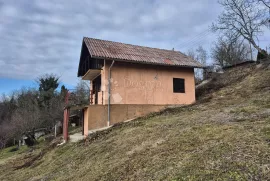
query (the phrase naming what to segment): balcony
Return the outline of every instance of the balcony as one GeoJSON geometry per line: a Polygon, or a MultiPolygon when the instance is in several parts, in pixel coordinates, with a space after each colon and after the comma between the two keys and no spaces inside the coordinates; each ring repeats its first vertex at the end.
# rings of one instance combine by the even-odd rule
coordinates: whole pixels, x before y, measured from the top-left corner
{"type": "Polygon", "coordinates": [[[101,74],[101,70],[99,69],[89,69],[82,78],[84,80],[88,80],[92,81],[101,74]]]}
{"type": "Polygon", "coordinates": [[[97,76],[101,74],[101,71],[104,66],[104,60],[102,59],[91,58],[91,57],[88,52],[83,52],[85,53],[81,55],[81,57],[79,65],[78,73],[78,77],[82,77],[83,80],[90,80],[90,81],[94,80],[97,76]]]}

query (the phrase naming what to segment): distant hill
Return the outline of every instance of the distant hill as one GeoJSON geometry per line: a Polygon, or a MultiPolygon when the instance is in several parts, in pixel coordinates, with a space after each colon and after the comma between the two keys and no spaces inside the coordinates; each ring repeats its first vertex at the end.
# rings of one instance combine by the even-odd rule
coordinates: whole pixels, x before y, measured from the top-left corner
{"type": "Polygon", "coordinates": [[[68,143],[59,147],[47,147],[40,155],[40,149],[30,153],[24,153],[11,160],[7,161],[0,157],[0,180],[123,180],[242,180],[270,180],[270,64],[266,62],[262,64],[249,64],[229,69],[201,87],[197,91],[198,100],[195,105],[173,108],[127,123],[120,124],[109,129],[90,136],[86,142],[74,143],[68,143]]]}

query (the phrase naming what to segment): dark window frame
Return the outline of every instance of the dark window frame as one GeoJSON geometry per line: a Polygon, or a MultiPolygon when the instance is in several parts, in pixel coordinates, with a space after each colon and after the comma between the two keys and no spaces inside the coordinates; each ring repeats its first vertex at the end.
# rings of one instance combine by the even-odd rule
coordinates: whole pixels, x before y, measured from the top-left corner
{"type": "Polygon", "coordinates": [[[173,93],[185,93],[185,79],[181,78],[173,78],[173,93]]]}

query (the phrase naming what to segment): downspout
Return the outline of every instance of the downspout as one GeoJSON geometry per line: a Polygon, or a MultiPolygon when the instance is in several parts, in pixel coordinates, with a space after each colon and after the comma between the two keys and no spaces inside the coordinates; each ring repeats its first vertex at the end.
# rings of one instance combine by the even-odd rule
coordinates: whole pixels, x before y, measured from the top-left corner
{"type": "Polygon", "coordinates": [[[115,62],[114,59],[113,61],[109,68],[109,72],[108,83],[108,121],[107,126],[110,126],[110,104],[111,90],[111,69],[113,66],[115,62]]]}

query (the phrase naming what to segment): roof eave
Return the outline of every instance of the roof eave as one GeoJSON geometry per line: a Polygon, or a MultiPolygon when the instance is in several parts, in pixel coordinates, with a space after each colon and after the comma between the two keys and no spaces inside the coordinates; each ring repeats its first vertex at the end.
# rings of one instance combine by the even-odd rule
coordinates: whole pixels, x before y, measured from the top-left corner
{"type": "Polygon", "coordinates": [[[123,59],[118,59],[103,57],[96,56],[92,56],[92,58],[100,59],[113,60],[121,62],[127,62],[137,64],[141,64],[156,65],[165,66],[176,67],[191,68],[201,68],[201,69],[205,68],[205,67],[201,65],[202,66],[197,66],[181,65],[169,64],[155,63],[140,61],[127,60],[123,59]]]}
{"type": "Polygon", "coordinates": [[[82,52],[84,40],[84,37],[82,41],[82,42],[80,55],[79,64],[77,75],[77,77],[80,77],[79,74],[81,63],[82,56],[82,52]]]}
{"type": "Polygon", "coordinates": [[[90,57],[92,58],[92,57],[89,47],[88,47],[86,42],[84,41],[88,38],[87,37],[83,37],[81,48],[81,50],[79,64],[77,75],[77,77],[81,77],[84,75],[79,75],[80,67],[82,59],[82,55],[83,45],[85,44],[86,47],[88,52],[89,52],[90,57]]]}

